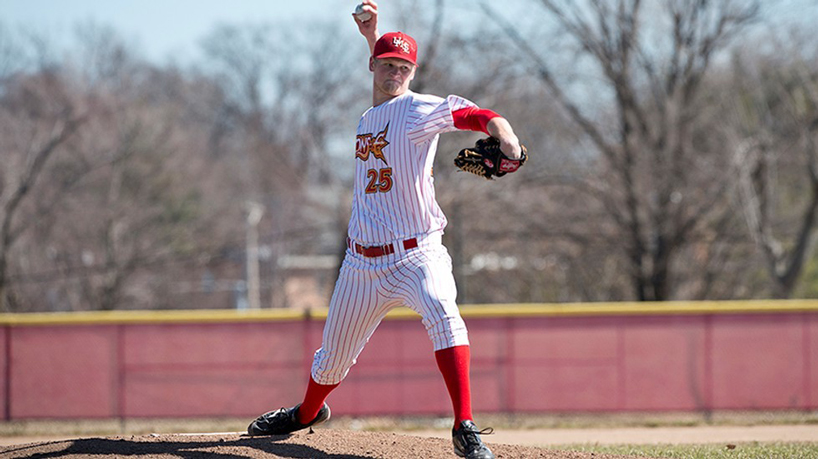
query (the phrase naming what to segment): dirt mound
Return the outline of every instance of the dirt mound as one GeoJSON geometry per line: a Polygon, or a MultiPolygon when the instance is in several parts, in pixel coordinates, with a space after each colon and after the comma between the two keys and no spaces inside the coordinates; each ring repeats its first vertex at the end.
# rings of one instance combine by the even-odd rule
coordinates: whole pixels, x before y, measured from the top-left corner
{"type": "MultiPolygon", "coordinates": [[[[379,432],[358,432],[339,430],[319,430],[314,433],[302,432],[287,436],[250,437],[236,433],[197,435],[164,434],[160,435],[99,437],[11,446],[0,449],[0,458],[59,458],[114,457],[164,459],[233,458],[259,458],[362,459],[385,458],[391,459],[412,458],[455,458],[450,441],[437,438],[424,438],[400,434],[379,432]]],[[[489,443],[498,458],[514,459],[537,458],[562,459],[612,459],[625,457],[586,453],[557,451],[539,448],[489,443]]]]}

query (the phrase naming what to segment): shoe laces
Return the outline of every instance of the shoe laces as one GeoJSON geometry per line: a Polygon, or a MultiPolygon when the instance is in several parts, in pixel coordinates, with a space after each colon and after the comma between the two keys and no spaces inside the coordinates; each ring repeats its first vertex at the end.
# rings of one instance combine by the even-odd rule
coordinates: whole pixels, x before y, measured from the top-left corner
{"type": "Polygon", "coordinates": [[[466,446],[478,446],[483,445],[478,435],[490,435],[494,433],[494,429],[492,427],[488,427],[479,430],[475,427],[471,427],[462,428],[462,437],[464,442],[466,446]]]}
{"type": "Polygon", "coordinates": [[[277,410],[262,416],[264,420],[268,422],[281,418],[289,418],[289,413],[287,408],[282,407],[277,410]]]}

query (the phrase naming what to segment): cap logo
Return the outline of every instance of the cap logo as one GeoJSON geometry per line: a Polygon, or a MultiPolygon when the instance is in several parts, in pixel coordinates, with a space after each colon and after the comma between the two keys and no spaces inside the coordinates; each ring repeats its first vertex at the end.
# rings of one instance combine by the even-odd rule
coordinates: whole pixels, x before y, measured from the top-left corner
{"type": "Polygon", "coordinates": [[[401,37],[395,36],[397,37],[393,37],[392,44],[396,47],[401,49],[403,53],[408,54],[410,53],[410,50],[411,46],[409,42],[405,40],[401,37]]]}

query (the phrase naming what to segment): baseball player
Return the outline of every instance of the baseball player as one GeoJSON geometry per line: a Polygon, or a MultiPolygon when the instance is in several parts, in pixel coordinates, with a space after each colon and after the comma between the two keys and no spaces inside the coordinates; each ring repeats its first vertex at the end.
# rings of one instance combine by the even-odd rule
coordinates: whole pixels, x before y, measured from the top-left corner
{"type": "Polygon", "coordinates": [[[408,88],[417,71],[417,45],[412,37],[399,31],[379,36],[377,29],[377,4],[366,0],[363,8],[371,17],[363,22],[356,19],[359,29],[370,45],[369,69],[373,75],[373,104],[362,116],[357,128],[354,194],[348,230],[348,247],[331,299],[321,347],[315,353],[309,382],[302,404],[262,414],[247,427],[249,435],[281,435],[310,427],[330,419],[330,409],[324,400],[344,378],[380,322],[391,309],[404,305],[419,313],[434,347],[434,355],[451,398],[454,411],[453,445],[457,456],[471,458],[495,458],[483,441],[472,417],[469,371],[470,352],[467,330],[455,302],[456,289],[450,256],[440,240],[447,221],[436,201],[432,170],[439,134],[459,129],[482,131],[498,139],[504,154],[511,158],[520,158],[521,146],[508,122],[495,113],[458,96],[441,97],[415,93],[408,88]]]}

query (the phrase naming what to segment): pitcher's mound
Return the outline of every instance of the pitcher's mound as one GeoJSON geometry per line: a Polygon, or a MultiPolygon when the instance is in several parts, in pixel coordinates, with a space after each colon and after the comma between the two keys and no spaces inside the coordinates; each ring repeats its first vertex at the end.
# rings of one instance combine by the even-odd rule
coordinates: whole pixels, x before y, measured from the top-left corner
{"type": "MultiPolygon", "coordinates": [[[[319,430],[314,433],[304,431],[286,436],[251,437],[237,433],[199,434],[173,434],[88,438],[11,446],[0,448],[0,458],[58,458],[115,457],[171,459],[188,459],[222,457],[249,458],[370,459],[377,458],[400,459],[405,458],[418,459],[456,458],[450,441],[437,438],[424,438],[394,433],[333,430],[319,430]]],[[[600,454],[558,451],[539,448],[510,445],[494,444],[487,442],[497,457],[509,459],[539,458],[562,459],[611,459],[626,457],[600,454]]]]}

